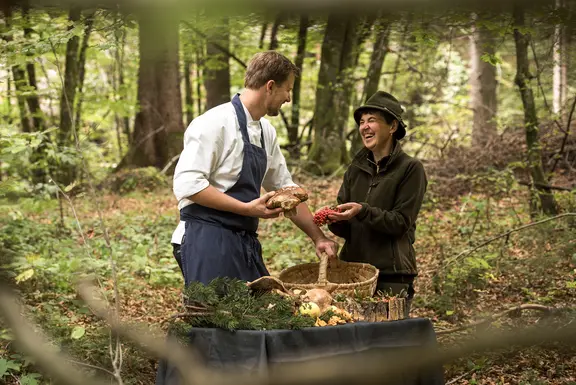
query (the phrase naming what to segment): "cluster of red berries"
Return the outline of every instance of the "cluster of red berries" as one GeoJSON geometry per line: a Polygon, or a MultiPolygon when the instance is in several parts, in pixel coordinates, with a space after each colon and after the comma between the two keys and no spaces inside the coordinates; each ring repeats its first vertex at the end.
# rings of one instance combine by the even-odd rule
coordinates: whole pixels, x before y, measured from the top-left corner
{"type": "Polygon", "coordinates": [[[328,214],[329,215],[335,213],[341,212],[342,211],[334,206],[330,207],[325,207],[317,211],[314,215],[313,222],[318,226],[322,226],[327,223],[329,222],[328,214]]]}

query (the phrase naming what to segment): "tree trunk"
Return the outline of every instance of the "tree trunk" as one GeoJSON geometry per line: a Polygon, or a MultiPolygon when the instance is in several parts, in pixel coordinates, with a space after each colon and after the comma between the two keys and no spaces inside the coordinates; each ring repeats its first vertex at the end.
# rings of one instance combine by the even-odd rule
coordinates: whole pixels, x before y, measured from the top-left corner
{"type": "MultiPolygon", "coordinates": [[[[38,90],[35,67],[34,59],[31,54],[27,54],[28,58],[26,66],[26,70],[28,77],[28,85],[32,90],[32,92],[29,91],[26,100],[33,124],[31,128],[34,132],[42,132],[46,130],[46,124],[44,115],[40,105],[40,99],[38,95],[38,90]]],[[[47,143],[51,139],[44,136],[43,141],[31,155],[30,157],[32,180],[36,184],[47,182],[47,171],[46,173],[47,157],[46,153],[47,143]]],[[[27,40],[32,42],[32,36],[33,30],[31,27],[29,2],[25,1],[22,6],[22,13],[24,24],[24,35],[27,40]]]]}
{"type": "Polygon", "coordinates": [[[496,120],[497,112],[497,90],[496,69],[495,65],[482,59],[482,56],[486,54],[490,57],[494,56],[496,43],[494,33],[483,26],[476,26],[470,42],[471,64],[471,74],[470,78],[471,88],[471,97],[472,107],[474,111],[473,117],[472,146],[484,147],[492,141],[497,135],[497,124],[496,120]]]}
{"type": "Polygon", "coordinates": [[[390,31],[390,23],[382,19],[381,18],[375,27],[375,40],[367,75],[367,80],[364,87],[362,100],[365,102],[368,98],[378,91],[383,64],[388,50],[388,46],[390,31]]]}
{"type": "MultiPolygon", "coordinates": [[[[72,143],[73,116],[75,97],[78,84],[78,66],[79,36],[73,36],[67,41],[65,63],[64,82],[60,102],[60,127],[58,137],[58,145],[67,146],[72,143]]],[[[69,19],[70,25],[68,28],[69,31],[73,29],[75,25],[80,19],[81,13],[81,9],[77,7],[72,7],[69,12],[69,19]]]]}
{"type": "Polygon", "coordinates": [[[194,116],[194,109],[193,92],[191,79],[192,69],[192,61],[191,54],[188,50],[191,48],[189,46],[185,52],[184,65],[184,71],[183,78],[184,76],[185,99],[186,123],[189,124],[193,120],[194,116]]]}
{"type": "MultiPolygon", "coordinates": [[[[26,70],[28,77],[28,85],[33,88],[33,92],[29,92],[29,96],[26,98],[29,110],[32,117],[33,127],[33,131],[40,132],[45,130],[46,126],[38,95],[38,89],[35,68],[34,59],[30,58],[26,65],[26,70]]],[[[23,3],[22,11],[24,22],[24,34],[27,40],[31,39],[32,31],[29,15],[29,5],[27,1],[23,3]]]]}
{"type": "Polygon", "coordinates": [[[202,104],[202,83],[203,75],[202,77],[203,59],[202,51],[203,52],[201,41],[199,45],[196,50],[196,93],[197,111],[199,116],[203,113],[202,104]]]}
{"type": "Polygon", "coordinates": [[[78,64],[78,95],[79,95],[76,107],[75,127],[79,127],[81,122],[80,123],[81,115],[81,110],[83,99],[83,86],[85,78],[85,72],[86,54],[91,33],[94,23],[95,16],[95,12],[91,12],[85,19],[85,25],[81,48],[80,49],[78,64]]]}
{"type": "Polygon", "coordinates": [[[300,159],[299,137],[298,133],[300,117],[301,82],[303,65],[306,51],[307,35],[309,21],[307,16],[303,15],[300,18],[297,53],[294,65],[300,70],[300,76],[296,77],[294,84],[292,95],[292,103],[291,124],[288,126],[289,152],[291,159],[300,159]]]}
{"type": "MultiPolygon", "coordinates": [[[[110,77],[114,94],[114,99],[117,103],[122,98],[120,94],[121,92],[120,80],[122,77],[122,53],[124,48],[123,41],[121,43],[121,37],[124,33],[124,32],[119,25],[119,14],[116,12],[114,19],[114,36],[115,48],[113,52],[114,54],[114,60],[111,71],[110,77]]],[[[116,133],[118,152],[118,158],[120,162],[124,155],[122,134],[125,130],[123,124],[123,120],[120,116],[119,111],[114,111],[114,118],[116,129],[116,133]]],[[[128,143],[130,142],[130,138],[127,137],[128,143]]]]}
{"type": "Polygon", "coordinates": [[[230,40],[228,19],[223,19],[212,26],[207,34],[207,38],[206,57],[204,61],[204,82],[206,90],[206,110],[210,109],[218,105],[231,101],[230,92],[230,75],[229,56],[216,47],[219,45],[229,51],[230,40]]]}
{"type": "Polygon", "coordinates": [[[278,41],[277,34],[283,18],[283,14],[279,13],[276,17],[271,29],[270,42],[269,46],[269,50],[276,50],[278,47],[278,41]]]}
{"type": "Polygon", "coordinates": [[[268,26],[268,22],[264,22],[261,27],[261,32],[259,42],[259,49],[262,49],[264,45],[264,42],[268,26]]]}
{"type": "MultiPolygon", "coordinates": [[[[381,17],[375,26],[375,38],[372,52],[365,83],[362,96],[362,102],[364,102],[371,96],[378,91],[383,64],[388,50],[388,46],[391,24],[382,18],[381,17]]],[[[353,155],[362,147],[362,142],[360,136],[357,134],[353,134],[350,154],[353,155]]]]}
{"type": "Polygon", "coordinates": [[[349,116],[350,103],[351,97],[350,92],[353,79],[351,75],[357,56],[360,30],[362,26],[361,20],[355,16],[329,15],[322,47],[322,55],[316,91],[316,104],[314,112],[314,142],[309,152],[310,171],[325,174],[330,174],[337,170],[348,156],[345,146],[345,129],[349,116]]]}
{"type": "Polygon", "coordinates": [[[12,85],[11,80],[10,73],[8,70],[6,73],[6,86],[7,84],[6,93],[6,97],[4,101],[6,105],[5,104],[6,113],[4,118],[7,124],[10,125],[13,123],[12,112],[12,106],[11,97],[12,85]]]}
{"type": "Polygon", "coordinates": [[[524,11],[519,4],[515,4],[513,13],[515,26],[514,31],[514,35],[516,50],[517,70],[515,82],[518,87],[523,104],[526,135],[528,164],[532,179],[532,183],[538,191],[542,210],[545,214],[554,215],[557,213],[557,208],[556,203],[550,189],[541,186],[547,186],[548,182],[543,169],[541,151],[538,134],[538,122],[533,92],[530,84],[532,77],[529,70],[528,52],[528,48],[530,37],[522,32],[525,28],[524,15],[524,11]]]}
{"type": "Polygon", "coordinates": [[[14,65],[12,68],[12,75],[14,80],[15,92],[19,109],[20,118],[22,127],[22,132],[26,132],[28,133],[33,131],[33,124],[31,120],[28,112],[28,108],[26,103],[27,99],[23,95],[26,91],[28,84],[26,77],[25,71],[22,67],[18,65],[14,65]]]}
{"type": "MultiPolygon", "coordinates": [[[[118,88],[123,95],[125,94],[124,67],[123,65],[124,61],[124,52],[126,44],[126,27],[122,25],[121,30],[117,30],[115,34],[116,38],[116,43],[117,47],[115,50],[115,58],[117,69],[118,82],[117,83],[118,88]]],[[[122,120],[123,129],[129,145],[133,143],[132,133],[130,129],[130,119],[126,114],[122,120]]]]}
{"type": "MultiPolygon", "coordinates": [[[[566,27],[561,23],[555,25],[554,35],[553,56],[553,114],[559,114],[566,115],[564,110],[567,94],[566,74],[567,52],[566,39],[567,41],[566,27]]],[[[566,11],[566,5],[564,0],[556,0],[556,8],[557,12],[566,11]]]]}
{"type": "Polygon", "coordinates": [[[408,37],[410,33],[411,23],[412,25],[413,14],[409,13],[407,16],[404,27],[401,37],[400,41],[397,46],[397,53],[390,87],[388,93],[394,94],[395,87],[401,59],[401,51],[405,48],[406,44],[405,44],[408,37]]]}
{"type": "MultiPolygon", "coordinates": [[[[75,99],[78,82],[78,66],[79,40],[79,36],[73,36],[67,41],[66,50],[64,81],[60,101],[60,122],[58,134],[58,145],[60,149],[73,147],[75,138],[75,129],[73,120],[75,99]]],[[[76,176],[76,170],[74,164],[67,163],[58,165],[58,180],[61,184],[66,185],[72,183],[76,176]]],[[[72,30],[80,19],[82,10],[78,7],[72,7],[69,12],[69,24],[68,31],[72,30]]]]}
{"type": "MultiPolygon", "coordinates": [[[[14,89],[17,101],[21,124],[22,132],[32,132],[32,123],[30,119],[26,102],[26,97],[24,96],[28,84],[25,71],[23,67],[19,65],[13,65],[11,68],[12,75],[14,82],[14,89]]],[[[6,4],[1,9],[4,16],[6,31],[10,31],[12,15],[11,8],[6,4]]],[[[10,33],[1,33],[2,39],[8,43],[14,40],[10,33]]]]}
{"type": "Polygon", "coordinates": [[[348,29],[346,39],[343,46],[341,66],[342,70],[341,77],[343,86],[338,94],[339,100],[339,111],[346,112],[338,115],[337,124],[338,130],[342,132],[343,141],[342,146],[342,151],[341,164],[345,164],[349,163],[351,156],[346,147],[346,135],[349,129],[350,113],[350,108],[353,100],[355,100],[355,90],[354,71],[358,66],[360,53],[360,49],[366,40],[370,35],[373,25],[376,19],[376,14],[365,17],[351,17],[348,24],[348,29]]]}
{"type": "Polygon", "coordinates": [[[133,141],[127,154],[118,167],[143,167],[152,166],[162,169],[182,148],[182,137],[184,132],[179,74],[179,22],[174,18],[163,17],[157,14],[141,14],[139,20],[139,46],[140,58],[138,76],[138,98],[139,110],[135,119],[133,141]]]}

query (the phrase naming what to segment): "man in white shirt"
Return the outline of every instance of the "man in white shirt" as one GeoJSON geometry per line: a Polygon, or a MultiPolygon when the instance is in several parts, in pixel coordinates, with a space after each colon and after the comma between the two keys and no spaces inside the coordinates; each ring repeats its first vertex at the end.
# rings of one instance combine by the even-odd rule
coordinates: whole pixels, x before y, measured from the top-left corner
{"type": "MultiPolygon", "coordinates": [[[[192,121],[184,134],[184,149],[175,168],[173,191],[179,203],[181,221],[172,238],[172,244],[180,245],[181,267],[186,285],[194,280],[206,284],[216,277],[229,277],[251,281],[268,274],[262,258],[262,250],[256,234],[259,218],[277,218],[283,210],[266,208],[266,201],[273,195],[273,191],[294,184],[279,146],[274,128],[263,115],[277,116],[283,103],[290,102],[290,95],[298,70],[288,58],[274,51],[257,53],[249,63],[245,77],[245,91],[240,95],[236,95],[231,102],[214,107],[192,121]],[[261,186],[268,192],[260,198],[261,186]]],[[[338,245],[327,238],[320,228],[313,223],[313,218],[306,204],[302,202],[298,208],[298,214],[290,219],[315,242],[316,254],[325,253],[336,258],[338,245]]]]}

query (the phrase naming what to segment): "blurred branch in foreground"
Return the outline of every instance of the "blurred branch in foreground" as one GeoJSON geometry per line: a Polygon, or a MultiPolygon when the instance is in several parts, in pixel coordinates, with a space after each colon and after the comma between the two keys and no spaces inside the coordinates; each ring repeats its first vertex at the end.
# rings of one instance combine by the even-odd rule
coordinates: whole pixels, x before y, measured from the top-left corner
{"type": "MultiPolygon", "coordinates": [[[[476,334],[466,341],[459,341],[452,347],[440,352],[436,349],[422,350],[416,355],[413,351],[391,355],[384,352],[360,354],[353,357],[341,357],[271,366],[268,373],[225,373],[213,371],[203,366],[197,356],[173,341],[166,341],[138,331],[109,317],[109,311],[95,296],[95,288],[86,284],[79,286],[80,293],[97,315],[109,322],[113,331],[137,343],[143,348],[157,356],[166,358],[178,368],[186,384],[209,384],[262,385],[268,384],[283,385],[307,385],[351,383],[374,384],[391,383],[406,370],[447,363],[457,358],[484,351],[515,347],[521,348],[544,343],[562,343],[567,344],[576,342],[576,323],[571,321],[561,328],[555,328],[548,326],[534,327],[499,333],[489,331],[476,334]]],[[[85,378],[66,363],[64,359],[52,349],[48,348],[45,341],[20,315],[20,310],[15,297],[3,288],[0,292],[0,309],[9,327],[13,329],[17,342],[22,350],[36,359],[37,364],[64,384],[101,384],[99,382],[85,378]]]]}
{"type": "MultiPolygon", "coordinates": [[[[175,0],[153,3],[148,1],[136,0],[30,0],[30,6],[35,7],[54,7],[66,9],[73,5],[85,8],[97,8],[112,9],[118,7],[132,11],[154,8],[158,8],[161,4],[162,9],[173,8],[180,14],[187,11],[191,12],[200,8],[218,10],[224,14],[233,14],[239,11],[248,13],[252,10],[264,11],[269,10],[280,12],[284,10],[291,11],[328,11],[333,12],[339,9],[346,11],[354,11],[355,13],[372,12],[377,9],[393,11],[441,12],[449,10],[485,11],[489,9],[496,11],[511,11],[512,7],[517,0],[487,0],[483,1],[477,0],[342,0],[323,1],[319,0],[239,0],[195,0],[191,1],[181,0],[175,0]]],[[[526,8],[550,5],[548,1],[542,0],[535,0],[530,2],[523,2],[526,8]]],[[[4,6],[22,6],[26,0],[4,0],[4,6]]]]}

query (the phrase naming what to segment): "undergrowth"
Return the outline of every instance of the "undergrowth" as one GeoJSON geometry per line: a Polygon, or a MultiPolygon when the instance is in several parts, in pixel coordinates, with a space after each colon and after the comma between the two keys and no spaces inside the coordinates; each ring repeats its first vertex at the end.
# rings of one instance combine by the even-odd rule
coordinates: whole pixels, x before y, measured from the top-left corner
{"type": "MultiPolygon", "coordinates": [[[[0,202],[0,261],[23,298],[28,315],[43,328],[54,344],[67,352],[76,359],[110,371],[109,335],[103,323],[96,319],[76,294],[75,283],[86,276],[96,276],[106,294],[111,290],[110,253],[117,266],[123,318],[145,329],[149,323],[157,332],[162,322],[176,311],[182,284],[181,273],[172,256],[170,238],[178,219],[174,201],[168,189],[149,193],[134,192],[121,196],[110,194],[103,196],[100,202],[112,248],[107,247],[93,201],[79,197],[73,202],[84,233],[78,234],[78,223],[66,201],[46,200],[25,200],[0,202]]],[[[520,187],[503,183],[499,194],[470,194],[454,199],[442,199],[431,194],[426,199],[418,221],[416,248],[420,272],[416,285],[417,293],[413,307],[415,316],[429,317],[437,324],[457,325],[477,316],[522,303],[538,303],[554,306],[568,306],[576,292],[576,219],[567,217],[518,231],[472,251],[482,241],[543,218],[530,218],[526,195],[520,187]]],[[[313,243],[288,219],[261,220],[260,237],[267,266],[275,274],[285,267],[316,260],[313,243]]],[[[48,382],[35,367],[34,363],[14,349],[10,331],[0,326],[0,379],[8,383],[35,384],[48,382]]],[[[123,373],[126,384],[152,383],[156,360],[128,343],[124,351],[123,373]]],[[[329,181],[306,181],[307,186],[317,196],[310,201],[312,212],[331,202],[340,180],[329,181]]],[[[490,363],[479,356],[470,361],[460,361],[447,368],[448,373],[458,373],[482,366],[473,373],[490,375],[490,363]]],[[[576,198],[569,192],[561,192],[556,196],[563,212],[574,212],[576,198]]],[[[522,376],[519,381],[539,381],[544,374],[537,372],[522,376]]],[[[103,370],[79,366],[82,370],[108,376],[103,370]]]]}

